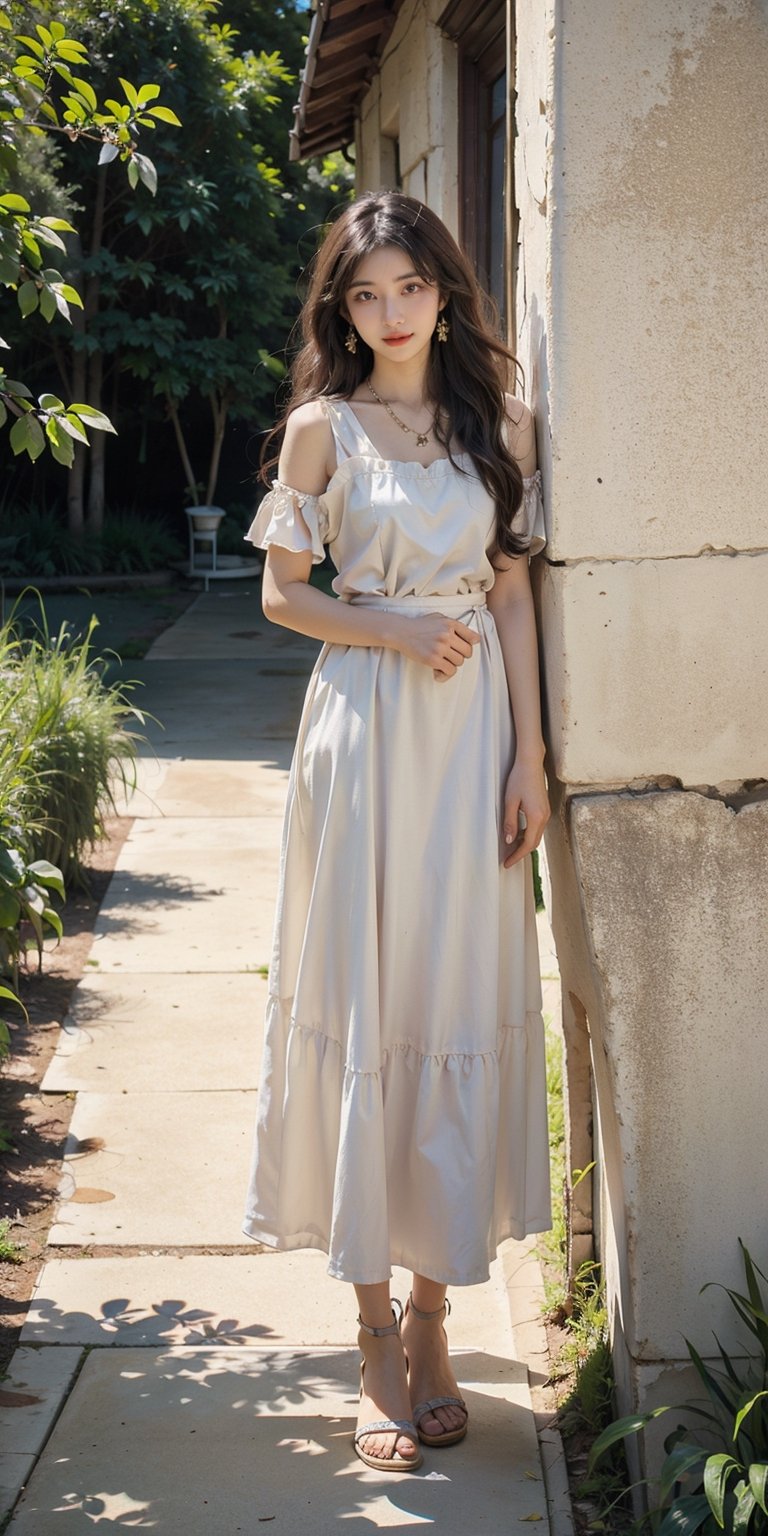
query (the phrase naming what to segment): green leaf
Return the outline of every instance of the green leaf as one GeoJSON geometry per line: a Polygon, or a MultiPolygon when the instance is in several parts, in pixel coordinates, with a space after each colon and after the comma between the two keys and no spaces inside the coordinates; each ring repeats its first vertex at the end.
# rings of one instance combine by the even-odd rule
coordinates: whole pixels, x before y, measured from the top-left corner
{"type": "Polygon", "coordinates": [[[8,414],[7,409],[4,403],[0,400],[0,429],[6,424],[8,414]]]}
{"type": "Polygon", "coordinates": [[[701,1447],[682,1441],[671,1450],[662,1467],[659,1479],[659,1490],[661,1502],[665,1502],[671,1493],[676,1483],[680,1482],[693,1468],[705,1462],[707,1453],[701,1447]]]}
{"type": "Polygon", "coordinates": [[[7,253],[0,253],[0,281],[5,286],[16,286],[19,275],[19,259],[18,254],[14,256],[7,253]]]}
{"type": "Polygon", "coordinates": [[[46,906],[41,914],[43,921],[49,925],[54,931],[60,940],[63,936],[63,927],[61,919],[58,913],[53,908],[46,906]]]}
{"type": "Polygon", "coordinates": [[[38,308],[39,295],[36,283],[32,281],[25,281],[18,289],[17,298],[22,317],[25,318],[38,308]]]}
{"type": "Polygon", "coordinates": [[[4,985],[0,985],[0,998],[15,1003],[24,1013],[27,1017],[27,1011],[22,1002],[11,989],[4,985]]]}
{"type": "Polygon", "coordinates": [[[96,111],[98,104],[96,95],[90,83],[82,78],[73,77],[73,85],[86,102],[91,111],[96,111]]]}
{"type": "Polygon", "coordinates": [[[0,892],[0,929],[12,929],[16,927],[20,913],[20,906],[18,901],[11,891],[6,890],[0,892]]]}
{"type": "Polygon", "coordinates": [[[24,881],[24,861],[18,849],[0,845],[0,879],[7,885],[18,887],[24,881]]]}
{"type": "Polygon", "coordinates": [[[27,47],[39,60],[43,60],[45,56],[45,50],[39,41],[29,36],[21,34],[16,34],[16,41],[27,47]]]}
{"type": "Polygon", "coordinates": [[[748,1469],[749,1484],[756,1502],[764,1513],[768,1515],[768,1463],[764,1462],[753,1463],[748,1469]]]}
{"type": "Polygon", "coordinates": [[[736,1439],[744,1421],[750,1413],[755,1405],[759,1400],[768,1397],[768,1391],[762,1390],[754,1394],[740,1408],[737,1414],[734,1422],[733,1439],[736,1439]]]}
{"type": "Polygon", "coordinates": [[[17,212],[29,214],[31,211],[31,206],[24,197],[14,193],[7,193],[0,196],[0,207],[7,209],[10,212],[17,212]]]}
{"type": "Polygon", "coordinates": [[[677,1499],[670,1509],[656,1532],[656,1536],[694,1536],[710,1517],[710,1506],[704,1494],[677,1499]]]}
{"type": "Polygon", "coordinates": [[[75,440],[89,447],[89,441],[78,418],[68,412],[64,417],[57,418],[57,423],[62,430],[75,440]]]}
{"type": "Polygon", "coordinates": [[[147,84],[140,86],[137,95],[137,99],[139,106],[144,107],[148,103],[157,99],[160,94],[160,86],[156,84],[147,84]]]}
{"type": "Polygon", "coordinates": [[[732,1402],[715,1376],[705,1365],[700,1355],[693,1345],[686,1338],[685,1343],[692,1361],[713,1402],[720,1402],[730,1414],[732,1410],[732,1402]]]}
{"type": "Polygon", "coordinates": [[[148,108],[149,115],[173,126],[182,127],[181,121],[173,110],[162,106],[148,108]]]}
{"type": "Polygon", "coordinates": [[[128,160],[127,169],[127,173],[130,186],[135,189],[138,184],[139,178],[139,169],[135,162],[135,155],[128,160]]]}
{"type": "Polygon", "coordinates": [[[138,109],[140,105],[138,93],[136,89],[132,84],[121,77],[118,77],[126,97],[130,105],[134,110],[138,109]]]}
{"type": "Polygon", "coordinates": [[[37,222],[44,227],[56,231],[77,233],[75,227],[65,219],[51,216],[41,217],[37,222]]]}
{"type": "Polygon", "coordinates": [[[157,173],[153,162],[147,157],[138,153],[134,153],[133,159],[133,163],[137,166],[139,175],[142,182],[148,189],[153,196],[157,193],[157,173]]]}
{"type": "Polygon", "coordinates": [[[83,419],[87,426],[93,429],[115,433],[115,429],[107,416],[87,404],[78,404],[70,405],[69,411],[83,419]]]}
{"type": "Polygon", "coordinates": [[[33,462],[43,453],[45,446],[45,439],[41,424],[34,414],[27,414],[23,419],[26,426],[26,441],[25,446],[28,455],[33,462]]]}
{"type": "Polygon", "coordinates": [[[59,398],[49,393],[45,393],[39,397],[39,404],[42,409],[48,411],[59,412],[65,410],[64,404],[59,398]]]}
{"type": "Polygon", "coordinates": [[[59,287],[58,291],[64,299],[82,309],[84,307],[82,299],[76,289],[71,285],[67,283],[63,283],[59,287]]]}
{"type": "Polygon", "coordinates": [[[654,1419],[670,1409],[667,1405],[642,1414],[629,1415],[612,1423],[600,1434],[591,1447],[588,1463],[588,1472],[592,1471],[596,1463],[604,1452],[624,1438],[632,1434],[636,1434],[654,1419]]]}
{"type": "Polygon", "coordinates": [[[749,1536],[749,1530],[751,1519],[756,1507],[756,1501],[749,1485],[745,1485],[740,1494],[736,1508],[733,1513],[732,1536],[749,1536]]]}
{"type": "Polygon", "coordinates": [[[99,165],[110,163],[119,155],[119,147],[115,144],[109,141],[105,141],[102,146],[98,160],[99,165]]]}
{"type": "Polygon", "coordinates": [[[729,1478],[733,1470],[740,1470],[740,1463],[726,1453],[719,1453],[708,1457],[704,1471],[703,1483],[704,1491],[719,1527],[724,1530],[724,1504],[729,1478]]]}
{"type": "Polygon", "coordinates": [[[46,423],[45,431],[50,443],[51,454],[55,461],[67,468],[71,467],[74,461],[74,444],[71,437],[66,431],[58,418],[52,417],[46,423]]]}
{"type": "Polygon", "coordinates": [[[45,320],[50,323],[57,312],[57,305],[55,296],[50,288],[44,288],[40,294],[40,310],[45,320]]]}
{"type": "Polygon", "coordinates": [[[63,898],[65,894],[63,879],[61,870],[49,861],[45,860],[38,860],[28,864],[28,871],[35,875],[37,881],[49,888],[53,889],[63,898]]]}

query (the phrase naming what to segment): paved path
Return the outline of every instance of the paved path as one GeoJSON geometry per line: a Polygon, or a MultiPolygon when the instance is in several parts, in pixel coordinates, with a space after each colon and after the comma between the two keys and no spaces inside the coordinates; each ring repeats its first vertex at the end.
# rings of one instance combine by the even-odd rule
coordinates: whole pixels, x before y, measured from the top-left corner
{"type": "Polygon", "coordinates": [[[517,1360],[510,1316],[530,1322],[538,1310],[537,1270],[524,1245],[507,1244],[488,1285],[454,1291],[450,1335],[473,1424],[466,1443],[447,1452],[427,1451],[420,1474],[396,1476],[367,1471],[350,1451],[359,1373],[351,1289],[326,1276],[324,1255],[262,1253],[240,1230],[251,1144],[282,811],[294,731],[316,644],[267,624],[251,584],[204,594],[129,672],[146,684],[140,700],[164,725],[149,727],[157,758],[145,757],[129,811],[135,818],[99,916],[92,953],[42,1089],[76,1097],[49,1251],[0,1405],[0,1517],[27,1484],[10,1522],[11,1536],[54,1536],[101,1527],[151,1530],[165,1536],[232,1536],[268,1528],[278,1536],[433,1526],[444,1536],[551,1528],[525,1366],[517,1360]]]}

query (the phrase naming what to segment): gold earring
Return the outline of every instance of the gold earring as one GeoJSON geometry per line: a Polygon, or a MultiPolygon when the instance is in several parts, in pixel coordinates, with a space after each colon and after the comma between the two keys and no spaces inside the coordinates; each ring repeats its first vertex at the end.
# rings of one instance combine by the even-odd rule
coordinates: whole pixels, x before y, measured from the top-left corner
{"type": "Polygon", "coordinates": [[[356,354],[357,346],[357,334],[354,328],[350,324],[345,342],[345,347],[352,355],[356,354]]]}
{"type": "Polygon", "coordinates": [[[436,332],[439,342],[444,343],[447,341],[450,329],[447,321],[442,313],[437,321],[436,332]]]}

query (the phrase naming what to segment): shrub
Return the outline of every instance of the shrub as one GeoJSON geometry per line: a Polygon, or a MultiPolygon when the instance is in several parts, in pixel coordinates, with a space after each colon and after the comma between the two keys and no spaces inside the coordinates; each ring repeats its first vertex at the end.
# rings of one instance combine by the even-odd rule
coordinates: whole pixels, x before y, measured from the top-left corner
{"type": "MultiPolygon", "coordinates": [[[[5,702],[0,719],[0,755],[10,736],[23,747],[17,769],[19,780],[12,788],[16,814],[34,839],[35,854],[60,869],[66,881],[81,880],[83,853],[103,834],[105,814],[115,810],[113,786],[116,782],[128,787],[132,782],[137,737],[125,728],[130,719],[142,721],[141,713],[128,701],[126,685],[105,683],[102,661],[92,654],[91,640],[97,621],[93,617],[85,635],[73,640],[65,624],[53,641],[46,632],[44,616],[39,637],[15,642],[12,621],[4,628],[6,663],[3,679],[5,702]]],[[[0,813],[3,808],[3,787],[0,781],[0,813]]]]}
{"type": "MultiPolygon", "coordinates": [[[[660,1504],[644,1518],[656,1536],[718,1536],[722,1530],[729,1536],[761,1536],[768,1531],[768,1297],[759,1283],[766,1279],[739,1238],[746,1290],[740,1292],[722,1286],[748,1336],[731,1355],[714,1336],[722,1369],[705,1362],[693,1344],[686,1339],[686,1347],[706,1395],[705,1400],[679,1405],[679,1410],[697,1421],[697,1428],[681,1422],[664,1441],[666,1457],[658,1479],[660,1504]]],[[[614,1421],[599,1437],[592,1448],[591,1466],[620,1439],[639,1432],[655,1418],[670,1411],[669,1405],[614,1421]]]]}

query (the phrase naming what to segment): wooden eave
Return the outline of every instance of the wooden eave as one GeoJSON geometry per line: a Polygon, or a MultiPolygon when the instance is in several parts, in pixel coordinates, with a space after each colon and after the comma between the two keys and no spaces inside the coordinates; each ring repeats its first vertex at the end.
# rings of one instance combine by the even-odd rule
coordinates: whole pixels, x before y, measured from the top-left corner
{"type": "Polygon", "coordinates": [[[290,133],[290,158],[297,160],[346,147],[355,137],[356,113],[365,92],[376,72],[382,52],[394,25],[402,0],[315,0],[298,102],[294,108],[294,125],[290,133]]]}

